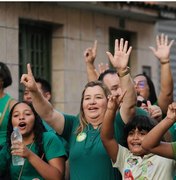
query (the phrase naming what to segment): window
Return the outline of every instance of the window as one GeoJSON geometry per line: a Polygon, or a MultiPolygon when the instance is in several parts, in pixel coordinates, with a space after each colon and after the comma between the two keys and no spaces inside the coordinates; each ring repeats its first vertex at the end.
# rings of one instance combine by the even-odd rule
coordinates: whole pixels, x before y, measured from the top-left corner
{"type": "Polygon", "coordinates": [[[142,66],[142,72],[148,76],[148,77],[152,79],[151,71],[151,67],[149,66],[142,66]]]}
{"type": "MultiPolygon", "coordinates": [[[[120,41],[120,38],[125,38],[123,39],[128,41],[128,47],[131,46],[132,46],[132,41],[134,45],[135,43],[135,37],[136,39],[135,33],[124,30],[114,29],[116,28],[110,28],[109,31],[109,44],[110,48],[109,48],[111,53],[114,54],[114,51],[115,39],[119,39],[120,41]]],[[[112,67],[112,65],[109,66],[112,67]]],[[[130,67],[130,64],[129,65],[130,67]]]]}
{"type": "MultiPolygon", "coordinates": [[[[25,20],[20,20],[19,29],[19,77],[20,79],[22,74],[27,72],[26,68],[26,64],[30,62],[31,66],[34,76],[42,77],[43,78],[49,81],[50,81],[51,71],[51,56],[50,58],[51,52],[51,27],[50,25],[38,22],[25,20]]],[[[19,99],[22,100],[23,89],[23,85],[19,85],[19,99]]]]}

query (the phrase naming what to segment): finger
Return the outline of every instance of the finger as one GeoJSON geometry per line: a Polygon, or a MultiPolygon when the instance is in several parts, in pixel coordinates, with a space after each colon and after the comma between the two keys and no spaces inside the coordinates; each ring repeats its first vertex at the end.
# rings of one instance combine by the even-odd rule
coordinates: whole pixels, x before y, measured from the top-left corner
{"type": "Polygon", "coordinates": [[[95,53],[97,52],[97,40],[95,40],[94,43],[93,48],[92,48],[95,53]]]}
{"type": "Polygon", "coordinates": [[[156,52],[156,49],[154,47],[150,46],[149,45],[149,49],[151,49],[155,55],[156,52]]]}
{"type": "Polygon", "coordinates": [[[175,40],[171,40],[171,42],[169,44],[169,48],[173,45],[174,41],[175,40]]]}
{"type": "Polygon", "coordinates": [[[109,68],[109,64],[107,62],[106,64],[105,67],[106,65],[106,70],[110,69],[109,68]]]}
{"type": "Polygon", "coordinates": [[[110,60],[113,65],[113,56],[110,52],[106,52],[107,55],[109,60],[110,60]]]}
{"type": "Polygon", "coordinates": [[[125,44],[123,50],[126,54],[128,46],[128,41],[125,41],[125,44]]]}
{"type": "Polygon", "coordinates": [[[97,77],[97,80],[99,78],[100,74],[95,67],[94,71],[97,77]]]}
{"type": "Polygon", "coordinates": [[[89,56],[91,52],[91,48],[87,48],[84,53],[84,56],[87,57],[89,56]]]}
{"type": "Polygon", "coordinates": [[[151,103],[148,99],[147,101],[147,106],[149,107],[153,105],[151,103]]]}
{"type": "Polygon", "coordinates": [[[117,39],[116,38],[115,43],[114,53],[117,51],[119,51],[119,40],[117,39]]]}
{"type": "Polygon", "coordinates": [[[157,46],[160,46],[160,42],[159,35],[157,35],[156,38],[156,42],[157,46]]]}
{"type": "Polygon", "coordinates": [[[29,62],[27,65],[27,74],[31,76],[33,76],[33,75],[30,64],[29,62]]]}
{"type": "Polygon", "coordinates": [[[101,63],[98,65],[100,74],[104,72],[105,70],[105,65],[102,63],[101,63]]]}
{"type": "Polygon", "coordinates": [[[168,36],[166,35],[164,39],[164,45],[167,46],[168,42],[168,36]]]}
{"type": "Polygon", "coordinates": [[[164,34],[162,33],[160,38],[161,40],[161,45],[165,44],[164,43],[164,34]]]}
{"type": "Polygon", "coordinates": [[[124,39],[122,37],[120,40],[120,51],[124,51],[123,50],[124,39]]]}
{"type": "Polygon", "coordinates": [[[127,52],[127,55],[130,55],[132,50],[132,46],[130,46],[127,52]]]}
{"type": "Polygon", "coordinates": [[[28,75],[27,74],[23,74],[21,78],[20,83],[24,84],[26,87],[28,80],[28,75]]]}
{"type": "Polygon", "coordinates": [[[85,50],[83,55],[85,56],[83,57],[87,57],[88,50],[87,49],[85,50]]]}

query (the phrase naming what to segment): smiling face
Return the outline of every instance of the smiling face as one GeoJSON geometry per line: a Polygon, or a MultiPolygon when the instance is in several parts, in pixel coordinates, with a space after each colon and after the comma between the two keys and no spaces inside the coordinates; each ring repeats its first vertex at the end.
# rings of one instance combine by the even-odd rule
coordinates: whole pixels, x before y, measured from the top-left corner
{"type": "Polygon", "coordinates": [[[145,130],[140,130],[137,128],[135,129],[131,129],[133,130],[129,131],[127,139],[127,142],[129,150],[135,155],[137,155],[142,156],[146,154],[146,152],[142,147],[141,145],[143,140],[147,134],[148,132],[145,130]]]}
{"type": "Polygon", "coordinates": [[[112,95],[121,95],[122,93],[122,91],[120,87],[120,80],[117,74],[115,73],[116,74],[112,74],[108,73],[110,74],[106,74],[103,79],[103,81],[109,89],[111,91],[112,95]]]}
{"type": "Polygon", "coordinates": [[[103,119],[104,114],[107,107],[107,99],[103,90],[100,86],[96,85],[98,86],[89,87],[86,89],[84,94],[83,101],[83,109],[85,117],[87,121],[88,122],[92,124],[101,123],[103,119]]]}
{"type": "Polygon", "coordinates": [[[34,113],[33,112],[30,106],[29,106],[25,103],[19,103],[19,105],[18,103],[14,109],[13,108],[12,117],[12,123],[13,127],[18,127],[23,137],[25,137],[33,135],[33,130],[35,119],[34,113]]]}

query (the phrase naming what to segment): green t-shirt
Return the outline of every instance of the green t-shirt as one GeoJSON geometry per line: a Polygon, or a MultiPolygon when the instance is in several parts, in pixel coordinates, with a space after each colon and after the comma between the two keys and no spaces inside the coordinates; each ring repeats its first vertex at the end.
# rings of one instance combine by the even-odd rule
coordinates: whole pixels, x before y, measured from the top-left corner
{"type": "MultiPolygon", "coordinates": [[[[112,167],[112,163],[102,143],[100,136],[100,131],[94,128],[89,124],[84,130],[82,134],[77,135],[76,130],[79,125],[79,116],[75,116],[64,114],[65,120],[65,124],[63,133],[61,136],[67,140],[69,147],[69,156],[70,170],[70,174],[71,180],[120,180],[119,174],[117,169],[112,167]]],[[[124,129],[125,125],[121,117],[120,113],[117,113],[114,123],[115,131],[115,136],[117,140],[121,145],[125,145],[124,142],[124,129]]],[[[139,108],[135,111],[139,114],[147,115],[147,112],[139,108]]]]}
{"type": "MultiPolygon", "coordinates": [[[[0,123],[0,145],[4,144],[6,141],[6,134],[8,121],[9,111],[9,107],[7,107],[7,109],[4,115],[4,117],[0,123]]],[[[1,98],[0,99],[0,120],[1,118],[1,117],[3,113],[5,107],[7,103],[10,99],[13,99],[7,94],[5,94],[5,96],[1,98]]]]}
{"type": "MultiPolygon", "coordinates": [[[[58,138],[54,133],[48,132],[44,132],[43,134],[44,152],[47,162],[52,159],[55,158],[63,156],[67,156],[65,150],[64,146],[61,139],[58,138]]],[[[14,180],[18,180],[18,179],[22,166],[13,166],[11,162],[11,156],[8,150],[7,151],[7,146],[4,146],[2,150],[0,152],[1,161],[0,162],[0,171],[2,171],[3,172],[7,167],[9,162],[10,164],[10,170],[11,178],[14,180]]],[[[25,165],[24,163],[22,174],[20,180],[32,180],[33,178],[37,178],[41,180],[45,179],[41,177],[41,176],[29,162],[26,158],[25,160],[25,165]]],[[[32,151],[36,154],[37,154],[35,148],[36,144],[34,143],[31,148],[32,151]]],[[[29,148],[30,148],[31,144],[30,144],[26,146],[29,148]]]]}

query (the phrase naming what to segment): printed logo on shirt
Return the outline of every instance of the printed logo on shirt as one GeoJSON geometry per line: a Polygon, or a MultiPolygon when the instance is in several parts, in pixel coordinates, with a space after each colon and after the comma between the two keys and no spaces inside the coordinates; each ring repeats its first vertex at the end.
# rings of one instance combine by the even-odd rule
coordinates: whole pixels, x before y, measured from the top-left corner
{"type": "Polygon", "coordinates": [[[129,158],[128,157],[127,162],[130,167],[136,166],[138,163],[138,159],[134,158],[129,158]]]}
{"type": "Polygon", "coordinates": [[[77,135],[76,141],[78,142],[81,142],[85,140],[87,136],[88,135],[84,132],[80,133],[77,135]]]}
{"type": "Polygon", "coordinates": [[[127,180],[134,180],[134,178],[130,169],[125,169],[124,174],[124,179],[127,180]]]}

